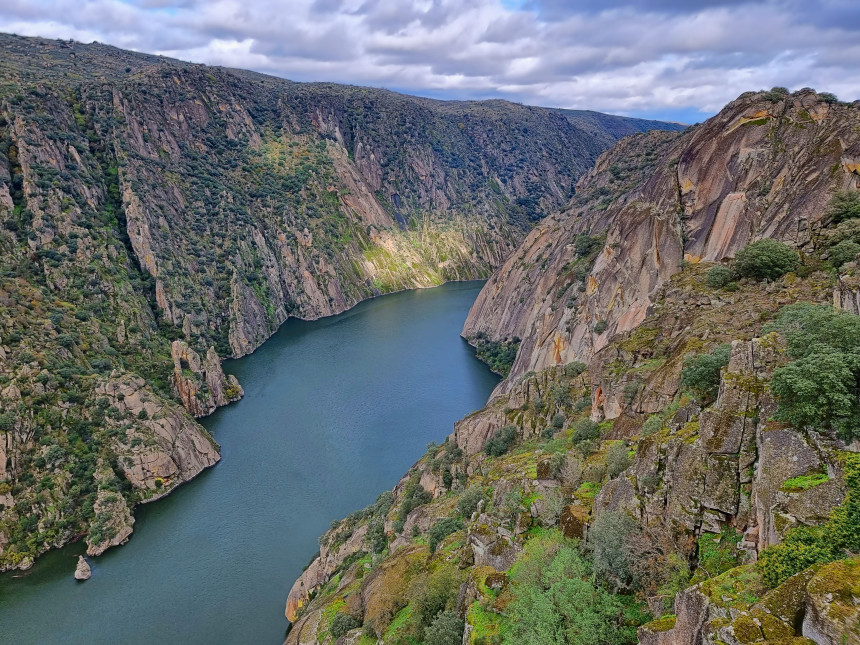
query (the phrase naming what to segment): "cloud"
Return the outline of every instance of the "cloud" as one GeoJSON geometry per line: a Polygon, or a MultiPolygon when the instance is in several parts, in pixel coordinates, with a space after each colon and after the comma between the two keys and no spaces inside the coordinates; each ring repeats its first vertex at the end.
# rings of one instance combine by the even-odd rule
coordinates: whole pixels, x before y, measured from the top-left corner
{"type": "Polygon", "coordinates": [[[709,115],[743,91],[780,85],[792,88],[812,86],[850,100],[860,97],[860,77],[855,73],[860,44],[860,4],[854,0],[631,0],[397,0],[35,0],[5,0],[0,7],[0,31],[99,42],[211,64],[244,67],[301,81],[320,80],[379,86],[440,98],[501,98],[533,104],[685,119],[709,115]]]}

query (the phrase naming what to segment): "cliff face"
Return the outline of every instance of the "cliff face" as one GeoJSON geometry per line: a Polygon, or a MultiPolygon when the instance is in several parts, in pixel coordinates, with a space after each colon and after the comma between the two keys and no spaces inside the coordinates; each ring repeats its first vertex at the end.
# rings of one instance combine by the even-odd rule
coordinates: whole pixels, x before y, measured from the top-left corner
{"type": "Polygon", "coordinates": [[[726,106],[718,115],[682,134],[652,133],[627,138],[603,156],[577,186],[577,194],[566,211],[542,221],[490,279],[474,305],[462,333],[468,339],[481,331],[494,340],[517,336],[523,339],[509,379],[497,391],[507,391],[513,379],[529,370],[591,357],[616,333],[631,330],[643,321],[659,287],[680,268],[682,262],[713,262],[728,258],[750,241],[764,237],[780,240],[809,253],[816,245],[829,198],[837,190],[857,187],[860,180],[857,167],[860,145],[857,127],[860,115],[857,105],[830,104],[810,90],[791,95],[747,94],[726,106]],[[589,239],[598,248],[590,255],[581,251],[589,239]]]}
{"type": "MultiPolygon", "coordinates": [[[[837,433],[824,416],[792,425],[783,412],[792,397],[777,398],[776,373],[798,375],[797,352],[782,321],[788,306],[802,303],[855,329],[858,297],[857,219],[838,224],[826,211],[833,195],[860,187],[856,164],[860,107],[823,101],[810,90],[791,95],[776,91],[741,96],[712,120],[685,133],[652,133],[623,139],[581,182],[569,210],[542,221],[486,284],[463,331],[485,354],[496,358],[520,343],[511,372],[485,408],[458,422],[443,446],[431,448],[390,493],[339,523],[321,538],[321,552],[290,590],[286,616],[295,623],[286,643],[331,643],[337,614],[390,643],[419,638],[432,623],[424,613],[428,603],[463,620],[463,643],[514,643],[518,623],[548,630],[593,613],[586,600],[610,589],[657,620],[634,618],[625,609],[602,620],[620,630],[611,642],[661,644],[836,643],[857,641],[857,499],[860,494],[860,440],[837,433]],[[711,269],[754,239],[777,238],[798,250],[799,270],[771,280],[738,279],[719,286],[709,279],[711,269]],[[541,556],[584,552],[592,565],[565,576],[593,584],[573,611],[563,603],[528,604],[555,593],[549,559],[535,574],[541,556]],[[835,261],[834,240],[853,241],[844,264],[835,261]],[[709,376],[690,370],[682,386],[682,368],[706,365],[709,376]],[[706,393],[695,390],[697,377],[709,379],[706,393]],[[636,634],[624,631],[633,621],[642,625],[636,634]]],[[[833,373],[828,367],[793,383],[795,399],[833,373]]],[[[356,627],[343,638],[357,640],[362,634],[356,627]]]]}
{"type": "Polygon", "coordinates": [[[446,280],[484,277],[504,259],[532,222],[568,201],[575,179],[618,137],[662,124],[596,114],[531,108],[502,102],[443,103],[376,90],[321,84],[300,84],[248,72],[194,65],[102,46],[0,35],[0,450],[0,569],[28,566],[41,552],[85,535],[95,551],[128,539],[133,504],[160,496],[218,460],[218,448],[191,416],[202,416],[242,395],[240,384],[223,374],[219,360],[252,352],[290,315],[311,318],[340,312],[364,298],[398,289],[431,286],[446,280]]]}

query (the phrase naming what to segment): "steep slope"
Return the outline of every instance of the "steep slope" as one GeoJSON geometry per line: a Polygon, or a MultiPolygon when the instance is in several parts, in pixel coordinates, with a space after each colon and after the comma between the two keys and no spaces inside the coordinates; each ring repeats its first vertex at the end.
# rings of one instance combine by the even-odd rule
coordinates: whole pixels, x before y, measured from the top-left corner
{"type": "Polygon", "coordinates": [[[321,550],[290,590],[285,614],[294,624],[286,643],[382,642],[416,642],[441,631],[465,643],[573,642],[644,643],[651,645],[859,642],[856,590],[860,584],[860,434],[858,408],[860,325],[860,199],[857,162],[860,109],[805,90],[793,95],[778,90],[743,96],[707,123],[683,134],[651,133],[622,140],[581,183],[571,209],[542,222],[486,285],[464,333],[494,360],[519,347],[512,371],[485,408],[460,421],[442,446],[432,446],[395,488],[369,507],[337,523],[320,540],[321,550]],[[744,277],[731,257],[757,238],[769,238],[788,262],[768,277],[744,277]]]}
{"type": "MultiPolygon", "coordinates": [[[[683,263],[728,259],[749,241],[765,237],[782,240],[806,252],[813,250],[823,225],[826,204],[835,191],[858,186],[860,150],[858,105],[832,104],[810,90],[790,95],[778,93],[747,93],[725,107],[718,115],[682,134],[651,133],[626,139],[599,159],[594,168],[578,182],[577,195],[567,210],[540,223],[488,282],[471,311],[462,334],[469,339],[480,333],[496,341],[516,336],[524,339],[511,371],[512,379],[526,371],[573,360],[587,360],[616,333],[632,329],[643,320],[657,290],[683,263]]],[[[510,387],[511,379],[499,386],[501,392],[510,387]]]]}
{"type": "Polygon", "coordinates": [[[128,538],[133,504],[158,498],[219,460],[217,445],[193,419],[242,396],[240,384],[222,374],[220,359],[252,352],[290,315],[312,318],[340,312],[364,298],[398,289],[436,285],[445,280],[488,276],[522,237],[531,223],[568,200],[575,179],[620,135],[664,125],[595,114],[531,108],[502,102],[445,103],[363,88],[295,83],[249,72],[208,67],[94,45],[0,35],[0,440],[0,569],[28,566],[39,553],[85,535],[94,553],[128,538]]]}

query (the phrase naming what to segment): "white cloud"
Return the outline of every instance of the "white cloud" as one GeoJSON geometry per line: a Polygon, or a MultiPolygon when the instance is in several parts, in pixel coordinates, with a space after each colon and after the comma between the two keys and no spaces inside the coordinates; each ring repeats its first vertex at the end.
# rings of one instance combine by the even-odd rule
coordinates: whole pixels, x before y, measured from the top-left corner
{"type": "Polygon", "coordinates": [[[774,0],[753,3],[742,0],[653,0],[592,2],[553,0],[185,0],[5,0],[0,7],[0,31],[100,42],[200,62],[253,69],[297,80],[335,81],[386,87],[438,97],[481,98],[496,96],[527,103],[618,112],[675,115],[713,112],[745,90],[781,85],[792,87],[813,86],[851,100],[860,96],[860,82],[854,62],[860,52],[860,4],[849,0],[774,0]]]}

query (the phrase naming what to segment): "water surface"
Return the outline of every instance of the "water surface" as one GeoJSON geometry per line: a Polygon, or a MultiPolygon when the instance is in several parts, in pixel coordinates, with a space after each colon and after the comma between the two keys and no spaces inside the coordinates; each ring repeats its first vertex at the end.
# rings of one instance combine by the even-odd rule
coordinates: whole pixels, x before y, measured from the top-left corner
{"type": "Polygon", "coordinates": [[[282,612],[289,587],[318,548],[316,541],[332,520],[372,502],[380,492],[394,485],[432,440],[443,440],[457,419],[482,406],[498,380],[475,356],[458,334],[482,283],[450,283],[435,289],[398,293],[366,302],[341,315],[313,322],[290,320],[253,355],[224,364],[227,372],[235,374],[245,388],[245,398],[202,421],[222,447],[222,462],[166,498],[137,510],[134,535],[128,544],[91,561],[94,576],[80,584],[71,578],[82,543],[44,556],[25,578],[0,577],[0,643],[127,644],[173,643],[181,644],[247,643],[275,645],[283,641],[287,624],[282,612]]]}

